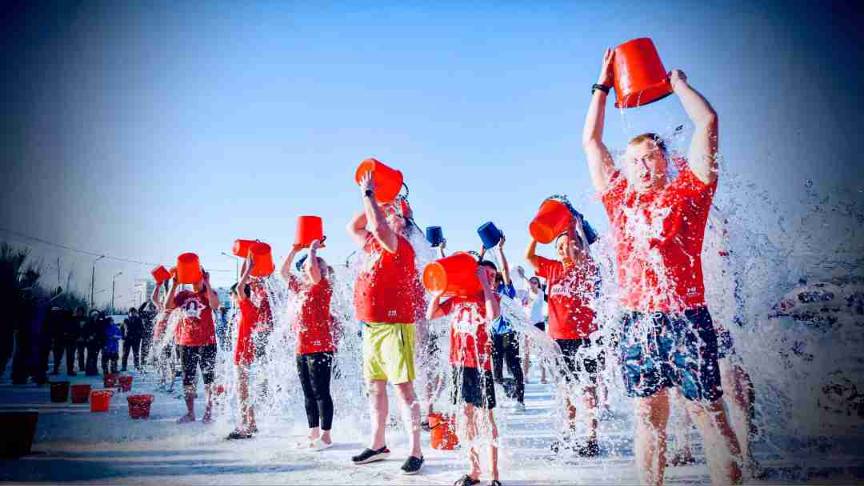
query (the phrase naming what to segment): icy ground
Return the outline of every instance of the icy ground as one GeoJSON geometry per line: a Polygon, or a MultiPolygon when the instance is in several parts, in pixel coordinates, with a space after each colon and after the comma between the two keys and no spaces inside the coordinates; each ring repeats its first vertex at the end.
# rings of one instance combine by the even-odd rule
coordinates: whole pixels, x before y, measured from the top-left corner
{"type": "MultiPolygon", "coordinates": [[[[282,418],[259,419],[260,434],[250,441],[224,441],[232,422],[224,417],[213,424],[174,424],[184,407],[176,394],[156,391],[153,375],[136,374],[133,392],[156,394],[150,420],[130,420],[124,394],[115,394],[108,414],[91,413],[88,405],[50,404],[48,387],[9,385],[6,379],[0,387],[0,410],[35,410],[40,413],[32,455],[17,460],[0,460],[0,481],[93,482],[97,483],[296,484],[406,484],[411,485],[450,484],[467,471],[464,451],[440,451],[429,448],[429,433],[422,433],[426,463],[420,475],[411,477],[399,474],[399,467],[407,454],[402,426],[395,425],[388,430],[388,441],[393,453],[388,461],[355,467],[349,457],[364,448],[367,424],[354,418],[340,420],[339,400],[336,396],[335,448],[320,452],[299,451],[296,444],[303,438],[305,425],[282,418]]],[[[496,412],[503,435],[501,479],[505,485],[622,484],[638,481],[632,456],[631,403],[617,399],[612,415],[600,423],[601,457],[592,460],[557,456],[548,449],[555,436],[552,387],[532,380],[526,391],[527,412],[516,414],[502,392],[496,412]]],[[[842,447],[827,445],[825,457],[813,457],[812,453],[782,457],[764,444],[755,444],[755,451],[767,474],[761,482],[774,483],[809,481],[845,483],[860,482],[864,476],[864,454],[853,442],[842,447]]],[[[708,474],[695,433],[693,438],[698,461],[695,465],[667,469],[668,484],[708,483],[708,474]]],[[[72,383],[89,383],[101,389],[101,379],[80,376],[71,378],[72,383]]]]}

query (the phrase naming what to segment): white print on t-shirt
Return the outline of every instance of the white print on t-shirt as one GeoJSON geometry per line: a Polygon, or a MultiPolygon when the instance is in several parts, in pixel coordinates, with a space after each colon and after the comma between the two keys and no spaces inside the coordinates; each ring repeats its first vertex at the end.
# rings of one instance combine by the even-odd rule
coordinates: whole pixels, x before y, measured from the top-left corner
{"type": "Polygon", "coordinates": [[[452,327],[455,333],[460,334],[466,334],[475,335],[479,326],[484,324],[485,320],[480,313],[477,304],[464,304],[458,309],[452,321],[452,327]]]}
{"type": "Polygon", "coordinates": [[[197,298],[190,298],[183,304],[181,308],[186,318],[200,319],[201,314],[205,307],[197,298]]]}
{"type": "Polygon", "coordinates": [[[672,212],[672,207],[655,207],[645,208],[638,206],[632,207],[624,207],[623,212],[626,218],[626,234],[643,236],[637,239],[636,244],[641,246],[640,243],[646,246],[649,241],[663,238],[663,229],[665,220],[672,212]]]}

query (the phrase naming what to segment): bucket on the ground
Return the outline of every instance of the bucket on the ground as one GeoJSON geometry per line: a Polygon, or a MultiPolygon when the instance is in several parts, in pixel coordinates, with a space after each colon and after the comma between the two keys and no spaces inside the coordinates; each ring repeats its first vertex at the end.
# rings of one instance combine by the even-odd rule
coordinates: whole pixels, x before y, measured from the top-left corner
{"type": "Polygon", "coordinates": [[[477,274],[477,261],[472,255],[462,252],[458,252],[446,257],[432,262],[426,265],[423,272],[423,283],[425,288],[432,293],[443,292],[446,296],[461,295],[471,295],[482,290],[477,274]]]}
{"type": "Polygon", "coordinates": [[[119,391],[124,392],[130,392],[132,387],[133,379],[133,375],[121,375],[118,379],[118,387],[119,391]]]}
{"type": "Polygon", "coordinates": [[[177,257],[176,273],[179,283],[184,284],[195,284],[201,281],[203,276],[199,258],[195,253],[188,252],[182,254],[177,257]]]}
{"type": "Polygon", "coordinates": [[[486,222],[478,228],[477,232],[482,242],[484,248],[488,250],[498,245],[503,235],[501,231],[491,222],[486,222]]]}
{"type": "Polygon", "coordinates": [[[251,275],[257,277],[266,277],[272,274],[275,269],[275,265],[273,261],[271,248],[268,244],[261,242],[256,242],[250,246],[250,252],[252,256],[254,264],[250,272],[251,275]]]}
{"type": "Polygon", "coordinates": [[[0,412],[0,430],[2,430],[2,434],[0,434],[0,457],[5,458],[17,458],[29,454],[31,449],[38,419],[38,412],[30,411],[10,411],[6,412],[0,412]]]}
{"type": "Polygon", "coordinates": [[[428,226],[425,232],[427,241],[429,242],[432,247],[438,247],[443,241],[443,229],[439,226],[428,226]]]}
{"type": "Polygon", "coordinates": [[[111,399],[113,395],[113,390],[107,389],[102,389],[100,390],[95,390],[91,391],[90,398],[91,412],[106,412],[109,410],[111,399]]]}
{"type": "Polygon", "coordinates": [[[356,170],[355,175],[355,180],[358,184],[367,172],[371,172],[374,181],[375,191],[375,199],[380,202],[387,203],[392,202],[402,189],[403,180],[403,176],[401,172],[388,166],[374,158],[370,158],[362,161],[356,170]]]}
{"type": "Polygon", "coordinates": [[[70,382],[66,381],[60,381],[56,382],[50,382],[50,396],[51,402],[58,403],[66,402],[69,396],[69,392],[70,382]]]}
{"type": "Polygon", "coordinates": [[[151,406],[155,396],[151,394],[136,394],[134,395],[129,395],[127,398],[129,409],[129,416],[133,419],[145,419],[149,418],[151,406]]]}
{"type": "Polygon", "coordinates": [[[557,236],[566,231],[572,219],[573,215],[567,206],[560,201],[553,199],[546,199],[541,205],[536,215],[529,225],[529,231],[533,239],[542,244],[547,244],[553,241],[557,236]]]}
{"type": "Polygon", "coordinates": [[[624,43],[615,48],[613,64],[614,86],[616,93],[616,99],[615,106],[621,108],[629,108],[641,106],[657,101],[671,94],[672,90],[666,70],[653,43],[650,38],[637,38],[624,43]]]}
{"type": "Polygon", "coordinates": [[[428,415],[428,420],[430,428],[430,440],[432,448],[442,450],[452,450],[458,445],[459,441],[456,432],[456,424],[455,417],[433,412],[428,415]]]}
{"type": "Polygon", "coordinates": [[[117,386],[118,374],[114,373],[106,373],[103,377],[103,387],[107,389],[110,388],[114,388],[117,386]]]}
{"type": "Polygon", "coordinates": [[[91,388],[92,388],[90,384],[76,384],[71,386],[71,402],[75,404],[80,404],[87,403],[91,392],[91,388]]]}
{"type": "Polygon", "coordinates": [[[313,241],[317,240],[321,242],[324,236],[323,229],[323,222],[322,217],[311,215],[298,216],[296,229],[295,244],[299,245],[304,248],[309,247],[313,241]]]}
{"type": "Polygon", "coordinates": [[[151,274],[154,278],[157,286],[161,284],[167,280],[171,278],[171,274],[164,266],[160,265],[152,270],[151,274]]]}

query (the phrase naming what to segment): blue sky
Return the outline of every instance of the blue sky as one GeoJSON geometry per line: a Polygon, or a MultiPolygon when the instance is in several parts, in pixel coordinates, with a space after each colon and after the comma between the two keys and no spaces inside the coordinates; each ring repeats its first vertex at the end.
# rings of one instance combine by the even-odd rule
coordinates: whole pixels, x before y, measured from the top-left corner
{"type": "MultiPolygon", "coordinates": [[[[361,203],[351,175],[358,162],[372,155],[404,172],[419,225],[441,225],[453,249],[477,247],[476,226],[491,219],[509,235],[511,259],[518,260],[527,241],[527,223],[545,195],[567,192],[597,228],[606,228],[606,218],[589,185],[580,136],[591,84],[596,80],[603,49],[636,37],[652,37],[667,68],[680,67],[720,112],[724,173],[752,182],[791,218],[803,209],[799,198],[808,179],[821,191],[861,201],[862,110],[859,12],[846,3],[644,2],[453,2],[241,3],[95,2],[30,5],[13,3],[4,14],[11,28],[2,34],[4,119],[2,126],[4,180],[0,189],[0,227],[91,251],[168,265],[182,251],[196,251],[208,268],[233,270],[233,262],[221,255],[238,236],[271,242],[279,258],[289,249],[298,214],[321,214],[329,239],[325,257],[338,261],[354,249],[343,228],[361,203]]],[[[622,148],[629,137],[649,129],[666,133],[687,120],[676,97],[623,113],[609,106],[606,137],[609,147],[622,148]]],[[[74,271],[80,286],[89,278],[90,258],[34,245],[34,254],[74,271]]],[[[97,268],[97,288],[110,287],[111,274],[123,271],[117,286],[125,289],[149,267],[105,260],[97,268]]],[[[726,199],[748,199],[753,189],[720,183],[726,199]]],[[[218,284],[228,284],[233,271],[216,272],[218,284]]]]}

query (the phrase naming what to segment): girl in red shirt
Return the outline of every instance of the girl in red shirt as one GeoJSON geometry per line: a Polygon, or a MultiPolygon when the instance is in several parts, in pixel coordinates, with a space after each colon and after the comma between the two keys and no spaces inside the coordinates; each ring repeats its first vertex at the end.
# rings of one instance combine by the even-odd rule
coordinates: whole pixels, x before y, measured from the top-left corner
{"type": "Polygon", "coordinates": [[[228,440],[251,438],[257,430],[253,405],[249,401],[249,370],[256,358],[255,345],[253,338],[254,327],[259,319],[259,308],[255,306],[250,297],[251,293],[250,274],[253,267],[252,256],[250,251],[248,262],[244,264],[243,274],[240,279],[231,289],[234,304],[239,310],[239,321],[237,339],[234,355],[234,361],[238,379],[238,396],[240,408],[241,424],[227,436],[228,440]]]}
{"type": "Polygon", "coordinates": [[[321,243],[316,240],[311,243],[308,256],[297,262],[297,270],[302,272],[302,277],[298,277],[291,273],[291,265],[300,248],[297,244],[289,254],[283,264],[280,272],[291,292],[295,294],[299,304],[296,318],[293,321],[293,329],[297,335],[296,363],[299,377],[304,395],[309,432],[307,448],[320,451],[332,446],[331,430],[334,411],[333,402],[330,392],[330,384],[334,353],[336,349],[332,316],[330,310],[332,287],[328,277],[328,268],[326,262],[316,255],[321,243]]]}

